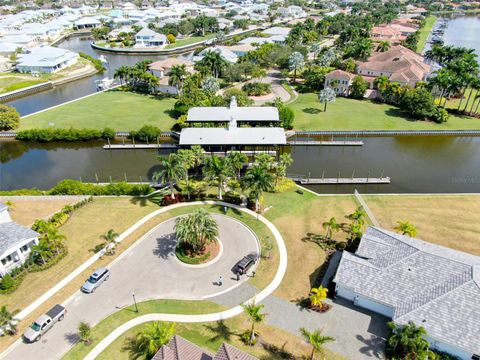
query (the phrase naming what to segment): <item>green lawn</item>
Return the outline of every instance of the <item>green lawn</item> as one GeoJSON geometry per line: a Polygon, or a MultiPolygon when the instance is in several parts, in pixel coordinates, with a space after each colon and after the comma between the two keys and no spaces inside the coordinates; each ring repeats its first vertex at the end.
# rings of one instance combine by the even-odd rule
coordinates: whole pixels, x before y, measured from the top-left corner
{"type": "Polygon", "coordinates": [[[299,94],[298,98],[288,105],[295,113],[294,129],[299,130],[449,130],[472,129],[480,129],[480,120],[465,116],[463,117],[451,115],[447,123],[443,124],[437,124],[432,122],[422,121],[415,121],[405,118],[398,108],[385,104],[380,104],[365,100],[356,100],[347,98],[337,97],[336,102],[327,104],[327,111],[323,112],[324,104],[319,102],[317,94],[311,93],[299,94]]]}
{"type": "Polygon", "coordinates": [[[437,16],[431,15],[426,18],[425,25],[423,28],[419,29],[419,39],[417,45],[417,50],[416,48],[417,53],[421,53],[423,50],[425,46],[428,37],[433,27],[437,20],[437,16]]]}
{"type": "Polygon", "coordinates": [[[165,300],[153,300],[149,301],[138,303],[138,314],[134,310],[134,305],[120,310],[109,316],[93,327],[91,336],[93,341],[92,345],[86,346],[82,343],[78,343],[71,348],[69,352],[65,354],[64,359],[83,359],[93,347],[117,327],[136,317],[152,313],[187,314],[202,314],[218,312],[225,310],[224,307],[211,302],[205,301],[165,300]]]}
{"type": "Polygon", "coordinates": [[[154,125],[159,127],[164,131],[169,131],[176,120],[169,113],[176,100],[172,98],[157,99],[151,96],[119,91],[102,93],[21,119],[20,129],[37,128],[48,128],[52,122],[56,128],[83,128],[102,129],[106,127],[110,127],[118,131],[128,131],[138,129],[144,125],[154,125]]]}
{"type": "Polygon", "coordinates": [[[167,45],[164,49],[171,49],[176,48],[182,46],[188,45],[213,38],[217,35],[213,34],[209,34],[211,35],[201,36],[194,36],[182,39],[177,40],[175,43],[167,45]]]}

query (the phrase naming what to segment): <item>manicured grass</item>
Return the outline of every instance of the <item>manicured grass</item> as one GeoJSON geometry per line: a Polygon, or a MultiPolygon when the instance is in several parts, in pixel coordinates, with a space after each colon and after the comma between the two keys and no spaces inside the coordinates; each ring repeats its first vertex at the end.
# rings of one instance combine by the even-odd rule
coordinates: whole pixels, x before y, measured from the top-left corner
{"type": "Polygon", "coordinates": [[[298,99],[287,105],[295,112],[294,129],[299,130],[448,130],[471,129],[480,129],[480,120],[469,117],[451,116],[447,122],[443,124],[437,124],[432,122],[422,121],[415,121],[405,118],[398,108],[385,104],[376,103],[366,100],[357,100],[341,97],[337,97],[336,102],[327,104],[327,111],[323,112],[324,104],[319,102],[317,94],[311,93],[299,94],[298,99]]]}
{"type": "MultiPolygon", "coordinates": [[[[257,345],[253,347],[245,345],[240,338],[241,333],[250,328],[250,324],[246,319],[244,314],[221,322],[176,324],[176,333],[206,350],[214,354],[224,341],[260,359],[302,359],[309,358],[311,348],[301,339],[291,334],[271,326],[266,325],[262,323],[255,326],[260,335],[260,341],[257,345]],[[263,347],[260,342],[267,345],[263,347]]],[[[143,324],[129,330],[115,341],[103,352],[99,355],[98,360],[116,359],[117,360],[128,360],[129,356],[128,351],[122,349],[125,343],[125,339],[134,336],[147,325],[143,324]]],[[[340,360],[345,358],[326,350],[326,359],[331,360],[340,360]]]]}
{"type": "MultiPolygon", "coordinates": [[[[338,222],[350,222],[344,216],[353,212],[357,206],[353,196],[317,196],[305,191],[302,196],[293,189],[281,194],[265,194],[265,206],[273,206],[265,215],[268,219],[274,223],[280,231],[286,243],[288,254],[288,265],[286,274],[280,287],[276,290],[275,294],[291,301],[301,298],[307,295],[317,279],[318,272],[325,259],[325,253],[317,244],[304,240],[308,233],[325,234],[322,224],[334,216],[338,222]]],[[[334,239],[345,240],[345,233],[339,232],[334,234],[334,239]]]]}
{"type": "Polygon", "coordinates": [[[178,39],[175,43],[167,45],[164,49],[171,49],[179,47],[196,43],[202,41],[214,38],[217,35],[213,34],[209,34],[211,35],[201,36],[195,36],[182,39],[178,39]]]}
{"type": "MultiPolygon", "coordinates": [[[[104,338],[115,329],[126,322],[134,318],[148,314],[155,313],[182,314],[203,314],[220,312],[226,309],[222,306],[208,301],[161,300],[152,300],[139,303],[137,313],[133,305],[118,311],[104,319],[93,327],[91,336],[92,340],[91,344],[87,346],[81,342],[76,343],[64,356],[63,359],[83,359],[89,352],[96,345],[104,338]]],[[[112,359],[117,358],[117,356],[113,356],[112,359]]]]}
{"type": "Polygon", "coordinates": [[[49,128],[52,122],[55,128],[82,128],[101,129],[108,127],[118,131],[126,131],[138,129],[144,125],[153,125],[159,127],[164,131],[169,131],[176,120],[169,113],[176,100],[172,98],[158,99],[152,96],[120,91],[103,92],[80,100],[21,119],[20,129],[37,128],[49,128]]]}
{"type": "Polygon", "coordinates": [[[437,17],[434,15],[429,15],[425,20],[425,26],[420,29],[419,30],[419,39],[417,45],[416,52],[420,54],[423,50],[425,46],[428,37],[433,27],[437,20],[437,17]]]}
{"type": "Polygon", "coordinates": [[[409,220],[417,229],[417,237],[423,240],[480,256],[480,195],[420,195],[383,196],[362,195],[383,228],[394,230],[398,220],[409,220]]]}
{"type": "Polygon", "coordinates": [[[79,201],[77,200],[73,200],[58,198],[46,200],[26,200],[19,198],[13,201],[14,204],[13,209],[9,209],[10,217],[15,221],[26,226],[31,226],[35,220],[47,218],[52,215],[66,205],[73,204],[79,201]]]}
{"type": "MultiPolygon", "coordinates": [[[[457,110],[460,104],[460,110],[462,110],[466,107],[467,112],[471,110],[475,111],[477,107],[478,102],[478,98],[475,97],[480,94],[470,88],[468,88],[465,92],[463,99],[459,98],[451,98],[447,100],[445,107],[451,109],[457,110]]],[[[437,98],[436,102],[438,103],[440,100],[437,98]]],[[[443,105],[443,98],[442,103],[443,105]]]]}

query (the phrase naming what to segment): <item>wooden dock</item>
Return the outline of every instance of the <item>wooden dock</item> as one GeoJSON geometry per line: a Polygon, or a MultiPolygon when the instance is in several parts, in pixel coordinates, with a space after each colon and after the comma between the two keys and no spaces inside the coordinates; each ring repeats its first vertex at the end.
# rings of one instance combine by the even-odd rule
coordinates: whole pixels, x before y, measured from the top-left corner
{"type": "Polygon", "coordinates": [[[103,149],[111,150],[120,149],[124,149],[122,150],[129,149],[177,149],[178,145],[174,143],[162,143],[158,144],[107,144],[103,146],[103,149]]]}
{"type": "Polygon", "coordinates": [[[335,184],[390,184],[390,177],[375,177],[357,178],[353,177],[345,178],[340,177],[332,178],[312,178],[305,176],[294,176],[288,176],[291,180],[295,181],[303,185],[312,185],[335,184]]]}
{"type": "Polygon", "coordinates": [[[365,142],[361,141],[345,141],[341,140],[327,141],[305,140],[291,140],[286,143],[291,146],[363,146],[365,142]]]}

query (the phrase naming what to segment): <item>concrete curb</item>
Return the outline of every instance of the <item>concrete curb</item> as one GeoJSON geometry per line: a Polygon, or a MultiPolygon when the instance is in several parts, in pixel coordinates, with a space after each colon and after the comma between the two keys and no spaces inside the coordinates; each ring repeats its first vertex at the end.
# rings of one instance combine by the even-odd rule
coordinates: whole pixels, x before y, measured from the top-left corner
{"type": "MultiPolygon", "coordinates": [[[[243,312],[243,306],[239,305],[222,312],[208,314],[194,315],[172,314],[149,314],[138,317],[127,322],[113,331],[90,351],[84,360],[93,360],[120,336],[128,330],[136,326],[146,322],[157,321],[182,322],[188,323],[195,322],[208,322],[217,321],[233,317],[243,312]]],[[[265,224],[273,234],[278,246],[279,254],[279,266],[274,278],[270,284],[254,297],[246,301],[245,304],[253,302],[260,302],[273,293],[273,292],[280,284],[285,274],[287,266],[287,250],[282,236],[275,226],[269,220],[258,214],[258,220],[265,224]]],[[[172,209],[186,206],[207,204],[208,205],[220,205],[229,207],[246,213],[252,216],[257,217],[256,213],[248,209],[239,206],[218,201],[206,201],[202,202],[197,202],[176,204],[160,210],[167,211],[172,209]]],[[[156,211],[152,214],[160,212],[156,211]]]]}

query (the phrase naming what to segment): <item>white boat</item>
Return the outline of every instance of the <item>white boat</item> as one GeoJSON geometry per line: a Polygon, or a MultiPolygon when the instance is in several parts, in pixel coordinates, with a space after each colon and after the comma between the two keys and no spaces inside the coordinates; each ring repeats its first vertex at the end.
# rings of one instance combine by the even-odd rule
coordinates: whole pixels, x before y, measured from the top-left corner
{"type": "Polygon", "coordinates": [[[108,62],[107,58],[103,55],[100,55],[99,60],[103,63],[108,63],[108,62]]]}

